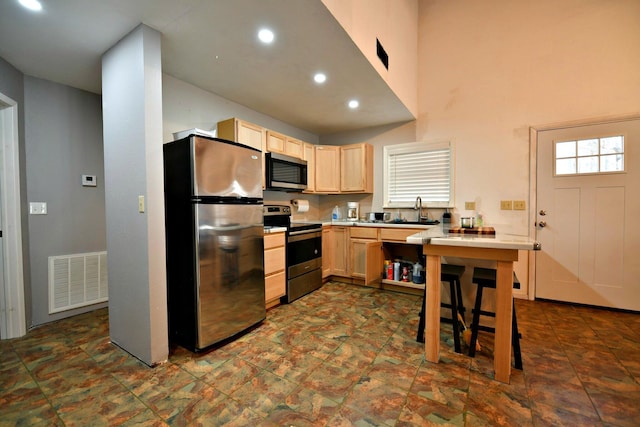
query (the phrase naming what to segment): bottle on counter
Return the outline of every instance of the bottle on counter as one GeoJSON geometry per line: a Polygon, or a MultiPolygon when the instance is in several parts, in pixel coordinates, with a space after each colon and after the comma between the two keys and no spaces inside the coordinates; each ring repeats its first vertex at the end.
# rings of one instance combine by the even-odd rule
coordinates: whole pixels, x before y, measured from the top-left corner
{"type": "Polygon", "coordinates": [[[339,207],[337,205],[333,208],[332,215],[332,220],[336,221],[341,219],[341,216],[339,207]]]}

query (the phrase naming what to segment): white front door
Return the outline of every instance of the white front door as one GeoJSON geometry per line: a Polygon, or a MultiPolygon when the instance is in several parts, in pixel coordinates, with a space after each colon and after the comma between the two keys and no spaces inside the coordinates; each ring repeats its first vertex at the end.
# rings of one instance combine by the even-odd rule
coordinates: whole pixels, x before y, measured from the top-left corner
{"type": "Polygon", "coordinates": [[[542,250],[536,254],[536,297],[546,299],[633,310],[640,310],[640,119],[542,131],[538,133],[537,164],[537,193],[536,238],[542,245],[542,250]],[[608,159],[614,159],[615,155],[609,155],[609,144],[616,141],[606,137],[623,135],[624,159],[622,172],[596,171],[599,167],[606,170],[616,162],[605,164],[608,159]],[[577,173],[570,173],[575,163],[577,173]]]}

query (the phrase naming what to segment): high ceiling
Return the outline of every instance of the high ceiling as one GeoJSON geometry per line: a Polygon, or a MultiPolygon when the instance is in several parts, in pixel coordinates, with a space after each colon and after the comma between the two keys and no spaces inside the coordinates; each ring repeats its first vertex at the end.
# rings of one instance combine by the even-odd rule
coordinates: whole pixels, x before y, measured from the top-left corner
{"type": "Polygon", "coordinates": [[[365,58],[320,0],[41,0],[44,9],[37,13],[26,10],[15,0],[0,0],[0,56],[25,74],[97,93],[101,93],[101,55],[142,22],[162,33],[162,60],[164,73],[310,132],[322,135],[415,119],[365,58]],[[276,39],[272,45],[259,44],[255,35],[260,27],[269,27],[276,33],[276,39]],[[312,77],[316,71],[324,71],[329,77],[324,85],[313,84],[312,77]],[[349,110],[345,104],[353,97],[361,101],[359,110],[349,110]]]}

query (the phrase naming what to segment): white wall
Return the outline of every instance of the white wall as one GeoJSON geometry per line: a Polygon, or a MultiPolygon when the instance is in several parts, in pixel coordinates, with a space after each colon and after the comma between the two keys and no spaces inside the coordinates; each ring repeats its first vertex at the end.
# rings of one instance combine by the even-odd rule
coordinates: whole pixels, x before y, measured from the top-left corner
{"type": "Polygon", "coordinates": [[[168,339],[164,220],[164,190],[162,148],[162,98],[160,33],[141,24],[103,55],[102,69],[105,179],[106,183],[106,212],[109,290],[109,321],[111,341],[149,365],[165,361],[168,356],[168,339]],[[144,196],[146,205],[143,213],[138,211],[138,196],[144,196]]]}
{"type": "Polygon", "coordinates": [[[579,0],[542,0],[534,2],[494,0],[480,2],[469,0],[463,1],[429,0],[420,2],[419,73],[419,117],[417,124],[417,139],[451,138],[456,144],[456,204],[463,207],[464,201],[477,201],[488,222],[507,232],[529,234],[528,213],[499,211],[500,199],[529,199],[529,126],[637,112],[640,107],[640,24],[640,2],[633,0],[601,1],[579,0]]]}
{"type": "Polygon", "coordinates": [[[417,70],[418,0],[321,0],[348,34],[377,72],[412,114],[417,117],[417,70]],[[377,48],[376,39],[378,39],[388,55],[389,67],[387,70],[377,55],[377,48]]]}
{"type": "Polygon", "coordinates": [[[106,250],[105,211],[105,190],[103,157],[101,97],[95,94],[33,77],[24,76],[24,88],[25,156],[27,184],[23,189],[27,194],[28,202],[47,202],[47,215],[29,215],[23,226],[29,230],[30,297],[32,318],[28,326],[38,325],[104,307],[106,303],[79,308],[49,315],[48,268],[48,257],[106,250]],[[97,187],[83,187],[80,180],[83,174],[96,175],[97,187]]]}
{"type": "Polygon", "coordinates": [[[318,142],[317,135],[292,126],[271,117],[267,114],[257,112],[213,93],[204,90],[166,74],[163,74],[163,142],[169,142],[174,140],[172,133],[193,128],[199,128],[205,130],[215,129],[218,122],[232,117],[236,117],[255,124],[299,139],[314,144],[318,142]]]}
{"type": "MultiPolygon", "coordinates": [[[[529,127],[545,124],[629,114],[640,111],[640,87],[640,3],[636,0],[598,1],[586,0],[540,0],[535,2],[496,0],[479,2],[471,0],[424,0],[420,2],[419,41],[419,113],[416,136],[418,140],[449,138],[456,144],[456,206],[463,207],[465,201],[475,201],[485,214],[486,223],[501,231],[527,235],[531,228],[528,222],[530,205],[526,211],[499,211],[499,200],[529,200],[530,171],[529,127]]],[[[521,281],[525,281],[528,264],[522,253],[516,269],[521,281]]]]}
{"type": "MultiPolygon", "coordinates": [[[[173,140],[173,132],[196,128],[207,130],[215,129],[218,122],[232,117],[236,117],[263,127],[270,130],[276,131],[313,144],[317,144],[319,139],[318,135],[300,129],[261,113],[255,111],[166,74],[163,77],[163,139],[165,143],[173,140]]],[[[292,198],[302,198],[310,201],[310,211],[304,214],[294,214],[294,219],[299,221],[317,219],[319,214],[318,205],[318,196],[293,193],[266,191],[264,195],[264,204],[289,204],[292,198]]]]}
{"type": "MultiPolygon", "coordinates": [[[[485,216],[486,223],[501,232],[530,235],[529,206],[526,211],[500,211],[500,199],[529,201],[530,171],[529,127],[553,123],[636,113],[640,108],[640,24],[640,2],[633,0],[607,2],[586,0],[516,2],[504,0],[476,1],[420,0],[419,7],[418,84],[418,118],[415,123],[397,128],[377,128],[320,138],[322,144],[340,144],[368,141],[375,146],[374,195],[362,200],[374,210],[382,208],[382,146],[417,140],[431,141],[448,140],[453,141],[455,153],[455,201],[457,217],[472,213],[464,210],[464,201],[474,201],[485,216]]],[[[528,259],[523,251],[515,268],[523,286],[522,295],[527,293],[528,259]]],[[[328,215],[335,202],[347,202],[348,196],[332,196],[321,200],[321,211],[328,215]]]]}

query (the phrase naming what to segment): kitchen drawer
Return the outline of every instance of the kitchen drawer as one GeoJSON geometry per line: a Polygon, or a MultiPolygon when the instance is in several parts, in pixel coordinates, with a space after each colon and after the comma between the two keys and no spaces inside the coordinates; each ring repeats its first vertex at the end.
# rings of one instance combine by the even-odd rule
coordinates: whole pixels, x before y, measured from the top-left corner
{"type": "Polygon", "coordinates": [[[265,276],[273,273],[279,271],[284,271],[285,267],[285,250],[284,246],[274,248],[265,250],[264,253],[264,270],[265,276]]]}
{"type": "Polygon", "coordinates": [[[264,249],[267,250],[276,247],[285,245],[285,234],[283,231],[282,233],[264,234],[264,249]]]}
{"type": "Polygon", "coordinates": [[[285,295],[286,293],[286,278],[285,273],[283,270],[282,272],[269,276],[265,278],[265,301],[270,301],[285,295]]]}
{"type": "Polygon", "coordinates": [[[371,239],[378,240],[378,232],[379,228],[369,227],[350,227],[350,237],[353,238],[367,239],[371,239]]]}
{"type": "Polygon", "coordinates": [[[380,240],[385,241],[393,241],[406,242],[407,235],[408,236],[425,230],[423,229],[419,229],[397,228],[380,228],[380,240]]]}

